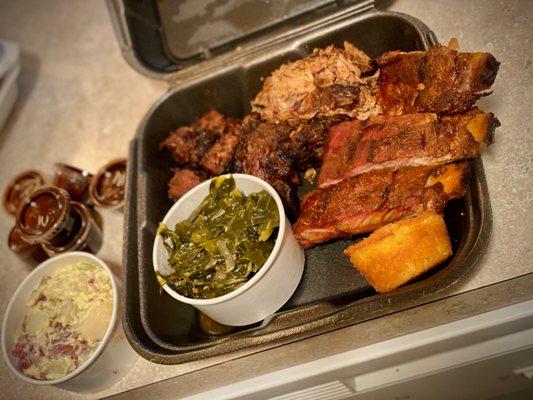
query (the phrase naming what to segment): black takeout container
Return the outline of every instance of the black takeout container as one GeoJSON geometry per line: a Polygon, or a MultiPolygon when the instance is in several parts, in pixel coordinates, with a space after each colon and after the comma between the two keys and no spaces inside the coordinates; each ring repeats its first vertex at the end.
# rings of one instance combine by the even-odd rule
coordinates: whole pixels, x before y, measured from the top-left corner
{"type": "Polygon", "coordinates": [[[176,127],[189,124],[199,115],[215,107],[229,117],[240,118],[250,111],[250,101],[260,89],[263,78],[283,63],[306,56],[315,48],[334,44],[341,47],[345,39],[374,57],[391,50],[409,51],[428,48],[438,42],[432,31],[420,21],[407,15],[377,10],[371,0],[347,5],[342,2],[302,1],[308,6],[299,13],[289,13],[287,18],[276,14],[264,24],[227,38],[197,52],[176,44],[180,39],[176,32],[166,35],[172,16],[161,16],[168,2],[108,0],[108,5],[124,55],[133,67],[148,76],[169,80],[170,90],[149,109],[130,145],[124,236],[124,328],[131,345],[142,356],[156,363],[175,364],[223,354],[250,347],[265,349],[381,316],[443,297],[444,291],[465,277],[472,269],[486,249],[492,226],[491,210],[481,158],[473,160],[469,190],[465,197],[451,202],[446,209],[445,218],[452,240],[455,255],[448,261],[411,283],[388,294],[378,294],[350,264],[343,251],[354,240],[339,240],[307,250],[304,276],[295,294],[281,310],[270,318],[253,326],[238,328],[222,335],[210,335],[202,332],[199,325],[198,312],[191,306],[179,302],[160,290],[152,267],[152,248],[158,224],[172,204],[167,195],[167,183],[171,177],[170,167],[174,165],[170,156],[159,150],[159,143],[176,127]]]}

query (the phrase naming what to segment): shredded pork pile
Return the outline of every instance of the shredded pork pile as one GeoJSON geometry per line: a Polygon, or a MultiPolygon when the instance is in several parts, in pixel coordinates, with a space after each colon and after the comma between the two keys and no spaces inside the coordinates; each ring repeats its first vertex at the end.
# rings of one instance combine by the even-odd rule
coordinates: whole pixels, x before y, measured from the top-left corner
{"type": "Polygon", "coordinates": [[[348,42],[344,42],[344,49],[338,49],[331,45],[324,49],[315,49],[311,55],[303,59],[283,65],[266,78],[262,89],[252,102],[253,112],[257,113],[266,121],[284,121],[307,120],[318,115],[327,116],[342,114],[364,119],[371,115],[376,115],[379,111],[376,98],[377,88],[377,80],[376,75],[366,76],[375,70],[371,58],[348,42]]]}

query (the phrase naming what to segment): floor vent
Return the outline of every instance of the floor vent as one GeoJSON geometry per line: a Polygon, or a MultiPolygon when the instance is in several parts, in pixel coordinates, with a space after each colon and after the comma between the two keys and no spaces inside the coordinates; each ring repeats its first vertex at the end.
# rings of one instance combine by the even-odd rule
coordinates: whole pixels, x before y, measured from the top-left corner
{"type": "Polygon", "coordinates": [[[340,381],[334,381],[328,383],[301,390],[270,398],[269,400],[336,400],[343,399],[354,393],[352,390],[340,381]]]}

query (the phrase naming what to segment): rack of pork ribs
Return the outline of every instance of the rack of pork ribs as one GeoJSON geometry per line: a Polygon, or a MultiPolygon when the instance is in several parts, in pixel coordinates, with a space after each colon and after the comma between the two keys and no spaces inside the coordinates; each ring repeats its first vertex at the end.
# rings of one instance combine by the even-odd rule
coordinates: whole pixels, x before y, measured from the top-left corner
{"type": "Polygon", "coordinates": [[[307,58],[283,65],[266,78],[262,89],[252,102],[252,113],[242,120],[228,119],[214,109],[201,116],[191,126],[179,127],[160,146],[170,152],[179,166],[169,184],[169,196],[176,200],[192,187],[209,177],[229,172],[240,172],[255,175],[269,182],[279,194],[294,224],[296,237],[305,248],[336,238],[372,231],[386,224],[427,211],[442,212],[448,201],[465,195],[469,169],[469,160],[479,156],[481,143],[490,144],[498,121],[492,113],[486,113],[475,107],[475,102],[486,94],[495,79],[499,64],[491,54],[458,52],[453,39],[449,46],[438,45],[426,51],[403,52],[399,51],[388,52],[374,60],[347,42],[342,49],[330,46],[325,49],[317,49],[307,58]],[[315,189],[298,199],[296,192],[302,173],[307,177],[317,176],[315,189]]]}

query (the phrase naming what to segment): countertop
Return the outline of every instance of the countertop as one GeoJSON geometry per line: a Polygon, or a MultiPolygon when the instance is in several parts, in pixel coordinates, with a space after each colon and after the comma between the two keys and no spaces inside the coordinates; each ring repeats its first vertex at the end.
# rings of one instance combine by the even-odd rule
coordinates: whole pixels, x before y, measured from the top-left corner
{"type": "MultiPolygon", "coordinates": [[[[0,37],[20,42],[22,52],[22,69],[19,81],[20,97],[6,126],[0,133],[0,186],[2,190],[10,178],[24,169],[38,169],[52,175],[54,162],[64,162],[93,171],[110,159],[127,155],[128,144],[145,112],[167,89],[167,83],[151,80],[135,72],[122,58],[104,1],[72,1],[2,0],[0,4],[0,37]]],[[[493,212],[493,231],[489,246],[479,265],[467,279],[447,294],[453,296],[533,273],[533,217],[531,212],[533,200],[533,139],[531,109],[533,102],[533,73],[531,47],[533,39],[533,1],[449,1],[399,0],[378,2],[378,8],[407,13],[425,22],[443,43],[456,36],[464,51],[491,51],[502,64],[493,88],[494,94],[480,101],[480,107],[495,113],[503,125],[496,131],[496,143],[483,152],[483,158],[493,212]]],[[[171,393],[174,397],[211,387],[227,373],[237,380],[360,346],[368,340],[396,336],[393,320],[400,326],[411,314],[418,315],[410,329],[420,329],[428,324],[428,315],[435,312],[424,308],[399,313],[392,317],[375,320],[252,355],[249,350],[226,356],[174,366],[157,365],[140,358],[125,378],[113,387],[95,394],[77,395],[52,387],[36,387],[19,381],[8,371],[4,361],[0,362],[0,392],[3,398],[59,399],[104,397],[128,391],[128,398],[137,397],[134,389],[152,384],[150,394],[171,393]],[[187,382],[196,382],[196,387],[187,386],[187,382]]],[[[7,303],[18,285],[31,268],[13,255],[6,246],[6,237],[15,220],[2,211],[0,215],[0,319],[4,314],[7,303]]],[[[105,244],[98,256],[110,263],[115,273],[121,275],[122,213],[103,211],[105,244]]],[[[445,307],[447,299],[430,305],[438,310],[445,307]]],[[[533,289],[526,288],[522,296],[533,297],[533,289]]],[[[493,308],[500,304],[493,298],[493,308]]]]}

